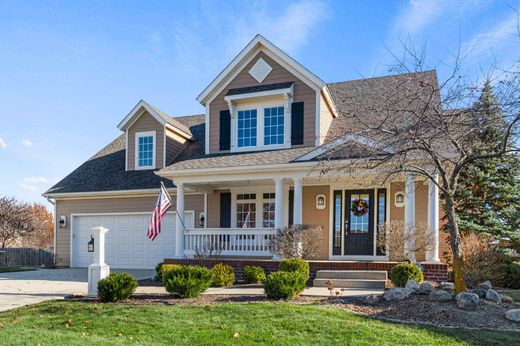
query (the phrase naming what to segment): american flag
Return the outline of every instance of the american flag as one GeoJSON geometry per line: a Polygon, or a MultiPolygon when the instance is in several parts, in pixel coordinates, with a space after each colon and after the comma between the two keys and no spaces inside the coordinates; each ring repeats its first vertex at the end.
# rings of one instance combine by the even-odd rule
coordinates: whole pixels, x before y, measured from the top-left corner
{"type": "Polygon", "coordinates": [[[147,237],[153,241],[157,237],[161,230],[161,223],[163,215],[172,207],[171,199],[166,189],[162,183],[161,185],[159,197],[149,224],[148,232],[147,233],[147,237]]]}

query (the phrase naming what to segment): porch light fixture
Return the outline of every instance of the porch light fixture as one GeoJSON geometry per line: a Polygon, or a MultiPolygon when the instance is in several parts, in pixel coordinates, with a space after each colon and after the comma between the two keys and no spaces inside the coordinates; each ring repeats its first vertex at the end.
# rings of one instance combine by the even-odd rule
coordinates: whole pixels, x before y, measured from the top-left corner
{"type": "Polygon", "coordinates": [[[59,222],[59,227],[61,228],[65,228],[67,223],[67,219],[66,216],[62,215],[61,217],[60,215],[59,222]]]}
{"type": "Polygon", "coordinates": [[[403,207],[405,199],[404,192],[400,191],[395,193],[395,199],[394,201],[395,207],[403,207]]]}
{"type": "Polygon", "coordinates": [[[94,238],[92,234],[91,237],[91,238],[89,242],[88,243],[88,252],[94,252],[94,238]]]}
{"type": "Polygon", "coordinates": [[[205,225],[205,216],[204,212],[201,212],[199,215],[199,226],[202,227],[205,225]]]}
{"type": "Polygon", "coordinates": [[[316,208],[321,210],[326,208],[326,198],[325,194],[318,194],[316,197],[316,208]]]}

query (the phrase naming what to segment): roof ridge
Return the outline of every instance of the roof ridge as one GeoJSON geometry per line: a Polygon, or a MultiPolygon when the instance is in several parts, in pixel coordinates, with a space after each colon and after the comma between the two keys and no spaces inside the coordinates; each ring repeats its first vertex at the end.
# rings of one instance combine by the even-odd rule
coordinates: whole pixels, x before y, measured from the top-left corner
{"type": "Polygon", "coordinates": [[[430,70],[415,72],[411,72],[395,74],[387,75],[383,76],[379,76],[364,78],[355,79],[342,81],[332,82],[328,82],[327,85],[331,85],[338,84],[353,82],[365,81],[370,80],[383,79],[387,78],[404,76],[418,74],[426,74],[434,72],[435,73],[437,72],[436,69],[430,69],[430,70]]]}

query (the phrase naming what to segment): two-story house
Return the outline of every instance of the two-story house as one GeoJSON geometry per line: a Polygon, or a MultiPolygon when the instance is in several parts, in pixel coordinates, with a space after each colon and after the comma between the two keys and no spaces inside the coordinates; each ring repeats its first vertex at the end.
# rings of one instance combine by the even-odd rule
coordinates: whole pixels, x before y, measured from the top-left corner
{"type": "MultiPolygon", "coordinates": [[[[267,240],[277,229],[294,224],[320,225],[323,231],[317,260],[350,262],[355,261],[388,262],[388,256],[377,244],[379,226],[398,219],[408,224],[424,223],[436,242],[430,251],[415,254],[418,260],[430,263],[439,263],[439,199],[436,185],[411,177],[382,184],[365,183],[345,171],[327,175],[316,171],[316,166],[338,134],[334,132],[345,115],[335,106],[345,94],[368,102],[404,79],[427,79],[437,83],[434,71],[417,74],[380,77],[375,84],[361,80],[333,83],[325,82],[263,37],[258,34],[196,98],[205,108],[205,114],[189,116],[171,117],[144,101],[140,101],[118,125],[121,135],[43,195],[55,203],[57,265],[85,268],[91,262],[87,248],[91,226],[108,227],[106,256],[108,264],[117,268],[152,268],[165,258],[179,259],[196,257],[209,248],[216,249],[220,258],[272,259],[267,240]],[[172,197],[174,206],[163,221],[162,233],[153,242],[145,236],[161,182],[165,183],[172,197]],[[360,199],[368,207],[363,215],[354,215],[349,207],[360,199]]],[[[333,165],[349,158],[341,157],[329,164],[333,165]]]]}

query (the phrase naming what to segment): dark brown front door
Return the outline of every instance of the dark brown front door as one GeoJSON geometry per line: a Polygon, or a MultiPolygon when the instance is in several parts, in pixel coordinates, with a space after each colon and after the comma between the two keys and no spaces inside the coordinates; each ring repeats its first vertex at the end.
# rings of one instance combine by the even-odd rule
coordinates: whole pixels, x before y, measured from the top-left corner
{"type": "Polygon", "coordinates": [[[346,190],[345,193],[344,213],[345,217],[345,255],[373,255],[374,203],[374,190],[346,190]],[[353,206],[357,206],[357,213],[352,210],[353,206]]]}

